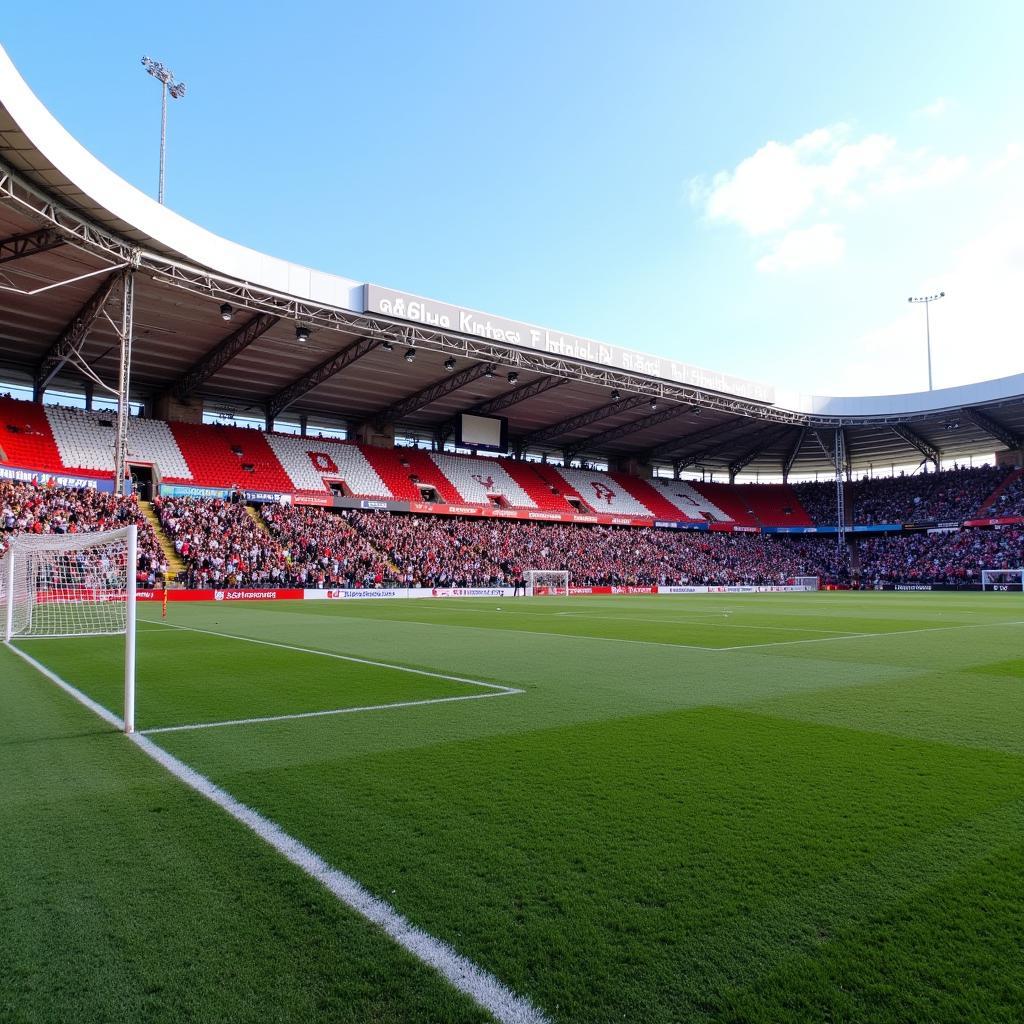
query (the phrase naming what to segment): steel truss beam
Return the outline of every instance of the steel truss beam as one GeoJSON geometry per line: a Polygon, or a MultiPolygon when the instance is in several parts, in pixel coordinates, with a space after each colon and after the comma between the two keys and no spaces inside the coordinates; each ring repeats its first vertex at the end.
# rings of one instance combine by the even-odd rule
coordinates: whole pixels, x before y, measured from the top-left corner
{"type": "Polygon", "coordinates": [[[185,399],[198,388],[217,373],[228,363],[279,322],[279,318],[268,313],[260,313],[226,337],[200,359],[166,391],[181,400],[185,399]]]}
{"type": "Polygon", "coordinates": [[[616,402],[608,403],[560,421],[521,437],[516,442],[524,448],[553,440],[563,435],[621,412],[627,411],[649,402],[650,398],[640,395],[634,395],[616,402]]]}
{"type": "Polygon", "coordinates": [[[675,443],[675,448],[679,449],[695,440],[701,439],[701,443],[714,437],[714,442],[704,446],[689,454],[685,454],[672,461],[676,474],[689,467],[698,464],[727,450],[736,442],[763,429],[763,423],[752,424],[747,422],[741,424],[737,430],[734,426],[730,431],[727,427],[709,428],[675,443]],[[728,436],[722,436],[724,432],[728,432],[728,436]]]}
{"type": "Polygon", "coordinates": [[[717,424],[678,438],[663,443],[649,450],[646,456],[650,459],[658,459],[671,456],[676,453],[695,444],[700,447],[707,441],[715,442],[722,438],[723,433],[733,433],[737,425],[735,421],[717,424]]]}
{"type": "Polygon", "coordinates": [[[364,422],[372,423],[379,427],[396,421],[420,409],[428,406],[449,394],[483,377],[486,373],[495,371],[491,364],[480,363],[465,368],[457,373],[449,374],[383,409],[366,417],[364,422]]]}
{"type": "MultiPolygon", "coordinates": [[[[463,410],[464,413],[487,416],[502,411],[522,401],[535,397],[552,389],[568,383],[567,379],[556,377],[540,377],[528,383],[490,399],[480,402],[463,410]]],[[[452,434],[456,425],[456,419],[452,418],[438,429],[438,434],[443,440],[452,434]]]]}
{"type": "Polygon", "coordinates": [[[797,439],[785,459],[783,465],[783,478],[784,482],[788,482],[788,477],[803,445],[807,434],[807,427],[801,427],[797,439]]]}
{"type": "Polygon", "coordinates": [[[732,480],[737,475],[760,454],[787,434],[793,429],[790,425],[766,429],[759,435],[755,435],[755,443],[727,467],[732,480]]]}
{"type": "Polygon", "coordinates": [[[41,394],[53,378],[62,368],[67,360],[81,350],[93,325],[102,312],[116,285],[123,283],[128,275],[128,271],[119,271],[109,275],[78,311],[57,339],[52,344],[36,368],[34,379],[36,393],[41,394]]]}
{"type": "Polygon", "coordinates": [[[941,452],[934,447],[926,440],[904,424],[892,424],[890,429],[920,453],[938,469],[941,452]]]}
{"type": "Polygon", "coordinates": [[[362,337],[348,345],[307,373],[300,377],[268,399],[264,406],[268,422],[272,422],[282,412],[302,396],[325,382],[380,346],[382,342],[376,338],[362,337]]]}
{"type": "Polygon", "coordinates": [[[1011,450],[1021,449],[1024,444],[1024,440],[992,417],[977,408],[965,407],[961,411],[965,417],[982,430],[1011,450]]]}
{"type": "Polygon", "coordinates": [[[694,410],[697,406],[687,405],[680,405],[671,407],[651,414],[638,420],[603,431],[569,447],[570,454],[574,457],[586,449],[593,449],[595,445],[603,445],[633,433],[639,432],[675,419],[694,410]]]}
{"type": "Polygon", "coordinates": [[[53,227],[44,227],[34,231],[16,235],[0,240],[0,264],[10,262],[24,257],[54,249],[67,244],[64,236],[53,227]]]}

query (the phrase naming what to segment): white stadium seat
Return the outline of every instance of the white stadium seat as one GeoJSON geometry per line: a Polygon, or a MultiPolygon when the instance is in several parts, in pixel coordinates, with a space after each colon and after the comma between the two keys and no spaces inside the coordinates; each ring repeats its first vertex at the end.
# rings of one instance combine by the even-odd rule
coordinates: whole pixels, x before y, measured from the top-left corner
{"type": "MultiPolygon", "coordinates": [[[[110,471],[114,464],[114,448],[116,433],[116,413],[88,411],[47,405],[46,413],[64,468],[100,471],[110,471]]],[[[152,464],[158,476],[192,479],[192,473],[167,423],[163,421],[131,417],[128,426],[128,461],[152,464]]]]}
{"type": "Polygon", "coordinates": [[[297,490],[310,491],[322,491],[326,489],[325,480],[342,481],[353,494],[363,496],[392,497],[390,490],[355,444],[321,438],[303,437],[295,435],[265,434],[265,438],[297,490]]]}
{"type": "Polygon", "coordinates": [[[557,471],[586,502],[598,512],[651,518],[652,512],[609,476],[603,472],[559,467],[557,471]]]}
{"type": "Polygon", "coordinates": [[[733,522],[734,520],[721,509],[686,482],[681,480],[670,480],[655,477],[648,480],[668,502],[680,510],[687,518],[699,521],[709,521],[722,522],[733,522]]]}
{"type": "Polygon", "coordinates": [[[441,472],[453,485],[466,502],[486,506],[490,504],[489,498],[493,496],[504,497],[510,507],[532,509],[537,508],[537,504],[517,482],[513,480],[497,460],[433,453],[430,457],[441,472]]]}

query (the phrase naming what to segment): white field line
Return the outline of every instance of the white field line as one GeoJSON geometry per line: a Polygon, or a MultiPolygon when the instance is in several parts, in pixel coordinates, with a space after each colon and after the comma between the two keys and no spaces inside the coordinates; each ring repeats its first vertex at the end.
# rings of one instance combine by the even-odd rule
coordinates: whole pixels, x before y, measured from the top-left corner
{"type": "MultiPolygon", "coordinates": [[[[527,999],[515,993],[493,975],[479,967],[445,942],[417,928],[388,903],[376,897],[352,877],[332,867],[320,856],[283,830],[279,825],[243,804],[210,780],[158,746],[145,736],[135,733],[129,737],[139,749],[181,781],[229,814],[311,878],[320,883],[342,903],[379,928],[403,949],[439,974],[455,988],[469,997],[503,1024],[550,1024],[549,1019],[527,999]]],[[[105,721],[122,729],[124,722],[12,644],[7,647],[105,721]]]]}
{"type": "MultiPolygon", "coordinates": [[[[709,652],[721,652],[800,644],[838,642],[869,637],[878,638],[928,632],[1024,625],[1024,620],[986,623],[963,624],[952,626],[928,627],[906,630],[856,633],[808,639],[780,641],[722,647],[598,636],[586,634],[577,634],[468,625],[449,623],[440,624],[417,620],[400,620],[417,624],[496,633],[506,633],[529,636],[541,636],[569,640],[688,649],[709,652]]],[[[232,634],[216,634],[228,636],[232,634]]]]}
{"type": "Polygon", "coordinates": [[[599,616],[581,612],[571,612],[566,611],[554,613],[560,617],[570,617],[596,619],[626,623],[642,622],[669,626],[689,624],[724,628],[809,633],[825,633],[831,636],[842,635],[862,635],[853,631],[837,630],[802,627],[772,626],[729,622],[725,613],[699,618],[662,618],[640,617],[628,615],[616,616],[599,616]]]}
{"type": "Polygon", "coordinates": [[[361,664],[467,684],[502,692],[523,692],[512,687],[425,670],[326,651],[263,640],[235,634],[214,631],[181,625],[161,622],[155,623],[169,628],[225,638],[302,653],[316,655],[361,664]]]}
{"type": "Polygon", "coordinates": [[[455,702],[496,698],[524,693],[523,689],[509,688],[502,691],[389,703],[365,706],[360,706],[268,716],[206,722],[192,724],[157,727],[140,730],[145,735],[196,730],[323,717],[357,713],[378,711],[455,702]]]}

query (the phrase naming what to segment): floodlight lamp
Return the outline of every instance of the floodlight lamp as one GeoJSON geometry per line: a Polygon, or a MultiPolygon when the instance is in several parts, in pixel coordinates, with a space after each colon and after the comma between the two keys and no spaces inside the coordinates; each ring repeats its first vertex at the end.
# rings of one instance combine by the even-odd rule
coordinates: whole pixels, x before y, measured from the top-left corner
{"type": "Polygon", "coordinates": [[[620,401],[621,397],[620,391],[617,389],[612,389],[610,397],[612,402],[616,402],[620,401]]]}
{"type": "Polygon", "coordinates": [[[452,372],[455,368],[456,362],[453,357],[448,357],[445,361],[443,365],[445,370],[448,372],[452,372]]]}
{"type": "Polygon", "coordinates": [[[303,325],[296,326],[295,332],[296,340],[302,343],[308,342],[311,333],[309,328],[303,325]]]}
{"type": "Polygon", "coordinates": [[[413,348],[409,348],[405,353],[404,358],[406,362],[411,363],[415,360],[416,356],[415,350],[413,348]]]}
{"type": "Polygon", "coordinates": [[[393,345],[390,340],[385,339],[380,346],[383,351],[388,352],[393,351],[393,345]]]}
{"type": "Polygon", "coordinates": [[[509,384],[514,385],[518,382],[518,373],[514,371],[508,373],[507,380],[509,384]]]}
{"type": "Polygon", "coordinates": [[[650,407],[652,411],[656,410],[658,405],[657,398],[653,397],[650,400],[650,407]]]}
{"type": "Polygon", "coordinates": [[[488,379],[492,379],[496,376],[493,366],[488,366],[484,372],[484,377],[488,379]]]}
{"type": "Polygon", "coordinates": [[[220,316],[225,321],[231,321],[234,313],[233,308],[229,303],[225,303],[220,306],[220,316]]]}

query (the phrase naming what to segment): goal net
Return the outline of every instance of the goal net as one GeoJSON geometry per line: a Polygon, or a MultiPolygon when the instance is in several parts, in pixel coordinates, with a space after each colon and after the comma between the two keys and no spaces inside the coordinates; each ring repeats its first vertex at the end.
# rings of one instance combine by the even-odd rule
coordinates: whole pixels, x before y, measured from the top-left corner
{"type": "Polygon", "coordinates": [[[569,580],[569,572],[564,570],[558,571],[527,570],[524,574],[524,579],[529,593],[533,596],[568,596],[569,580]]]}
{"type": "Polygon", "coordinates": [[[1009,591],[1024,591],[1024,568],[1015,568],[1013,569],[983,569],[981,575],[982,590],[1009,591]]]}
{"type": "Polygon", "coordinates": [[[793,586],[799,589],[809,591],[816,591],[820,589],[820,578],[816,576],[798,576],[793,578],[793,586]]]}
{"type": "Polygon", "coordinates": [[[9,548],[0,560],[0,607],[3,615],[4,639],[76,637],[124,634],[126,638],[125,661],[125,730],[131,732],[134,727],[134,656],[137,526],[112,531],[55,535],[19,535],[11,538],[9,548]]]}

